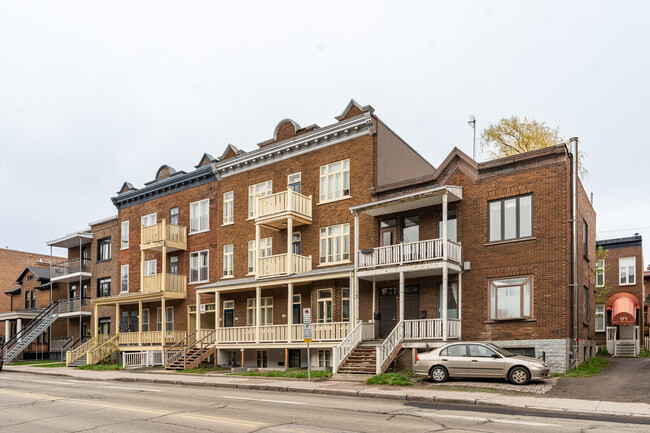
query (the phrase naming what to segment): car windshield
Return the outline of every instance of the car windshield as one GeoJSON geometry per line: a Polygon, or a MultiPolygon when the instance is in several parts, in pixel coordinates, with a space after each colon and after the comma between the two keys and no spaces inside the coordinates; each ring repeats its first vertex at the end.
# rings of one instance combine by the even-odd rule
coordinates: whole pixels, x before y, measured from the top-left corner
{"type": "Polygon", "coordinates": [[[506,350],[491,343],[487,343],[486,346],[487,346],[494,350],[501,355],[505,357],[512,357],[516,356],[516,355],[506,350]]]}

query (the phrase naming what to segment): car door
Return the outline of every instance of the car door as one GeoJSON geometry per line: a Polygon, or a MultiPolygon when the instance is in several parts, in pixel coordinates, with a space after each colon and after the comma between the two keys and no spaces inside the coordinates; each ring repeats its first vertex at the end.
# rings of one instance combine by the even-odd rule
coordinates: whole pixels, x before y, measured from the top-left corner
{"type": "Polygon", "coordinates": [[[467,354],[467,344],[453,344],[444,349],[440,352],[441,364],[446,367],[450,377],[467,377],[470,373],[470,363],[467,354]]]}
{"type": "Polygon", "coordinates": [[[475,377],[496,378],[504,376],[505,362],[501,356],[491,349],[483,345],[475,344],[470,344],[468,347],[470,376],[475,377]]]}

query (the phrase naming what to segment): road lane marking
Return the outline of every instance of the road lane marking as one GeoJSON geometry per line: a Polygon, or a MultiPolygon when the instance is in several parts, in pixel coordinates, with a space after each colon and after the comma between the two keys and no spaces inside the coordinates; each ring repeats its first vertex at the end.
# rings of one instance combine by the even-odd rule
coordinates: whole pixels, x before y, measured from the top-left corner
{"type": "Polygon", "coordinates": [[[128,387],[114,386],[108,385],[106,386],[101,386],[101,388],[116,389],[130,390],[141,391],[147,391],[152,392],[163,393],[166,391],[153,389],[143,388],[128,387]]]}
{"type": "Polygon", "coordinates": [[[518,420],[509,420],[496,418],[476,417],[470,416],[452,415],[438,414],[421,412],[417,412],[414,414],[428,417],[439,418],[444,418],[457,419],[481,422],[488,422],[525,425],[527,426],[548,427],[559,427],[560,425],[556,424],[533,422],[524,421],[518,420]]]}
{"type": "Polygon", "coordinates": [[[277,403],[281,404],[302,405],[306,405],[306,403],[302,402],[287,401],[281,400],[262,399],[232,396],[222,396],[224,395],[218,397],[223,398],[230,399],[245,400],[263,402],[277,403]]]}
{"type": "Polygon", "coordinates": [[[32,380],[32,382],[41,383],[51,384],[62,385],[71,385],[73,384],[69,382],[57,381],[39,380],[32,380]]]}

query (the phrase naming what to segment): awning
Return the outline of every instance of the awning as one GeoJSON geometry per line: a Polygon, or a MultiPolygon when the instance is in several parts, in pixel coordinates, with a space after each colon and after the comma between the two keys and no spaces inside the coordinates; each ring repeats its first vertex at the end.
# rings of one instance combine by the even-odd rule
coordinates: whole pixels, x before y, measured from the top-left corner
{"type": "Polygon", "coordinates": [[[634,325],[636,322],[636,311],[639,307],[639,303],[636,297],[628,293],[623,292],[616,294],[609,298],[606,305],[606,309],[612,311],[612,316],[611,325],[634,325]]]}

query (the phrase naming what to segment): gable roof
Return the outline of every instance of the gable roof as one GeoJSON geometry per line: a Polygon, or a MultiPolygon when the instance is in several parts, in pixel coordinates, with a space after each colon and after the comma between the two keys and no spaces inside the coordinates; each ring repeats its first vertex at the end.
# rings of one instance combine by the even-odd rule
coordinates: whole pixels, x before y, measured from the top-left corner
{"type": "Polygon", "coordinates": [[[214,157],[211,155],[207,153],[204,153],[200,160],[198,164],[193,167],[198,168],[209,163],[214,162],[216,161],[214,157]]]}
{"type": "Polygon", "coordinates": [[[39,281],[45,281],[45,280],[49,281],[50,277],[50,269],[41,267],[33,266],[27,266],[23,271],[17,279],[15,283],[19,283],[25,276],[28,272],[32,272],[36,276],[39,281]]]}
{"type": "Polygon", "coordinates": [[[335,120],[336,119],[340,121],[345,119],[350,110],[354,108],[359,112],[364,112],[368,111],[372,114],[374,112],[374,108],[370,105],[362,106],[353,99],[352,98],[339,116],[335,116],[335,120]]]}

